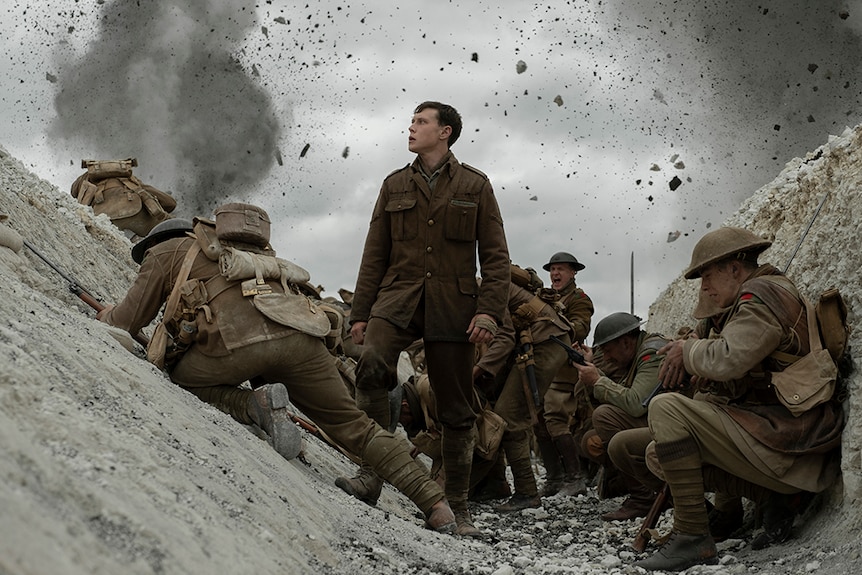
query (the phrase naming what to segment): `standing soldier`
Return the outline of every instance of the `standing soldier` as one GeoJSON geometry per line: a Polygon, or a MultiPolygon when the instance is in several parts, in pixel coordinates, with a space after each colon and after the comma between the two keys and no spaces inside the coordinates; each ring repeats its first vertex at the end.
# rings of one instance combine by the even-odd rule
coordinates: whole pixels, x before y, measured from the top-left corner
{"type": "MultiPolygon", "coordinates": [[[[691,383],[701,383],[702,400],[691,399],[679,393],[662,393],[651,401],[648,417],[661,474],[669,486],[675,508],[671,537],[651,556],[635,564],[649,570],[678,571],[696,564],[716,564],[718,551],[710,534],[704,490],[748,498],[762,506],[765,541],[759,545],[784,541],[789,537],[801,492],[820,492],[831,485],[840,472],[838,463],[843,415],[840,403],[831,399],[793,414],[779,398],[780,373],[796,369],[797,361],[811,352],[810,338],[819,338],[813,308],[803,300],[793,282],[771,264],[758,265],[758,255],[772,243],[744,229],[727,227],[705,234],[695,246],[685,279],[700,279],[701,289],[718,308],[731,308],[718,321],[708,338],[673,341],[659,351],[667,355],[658,374],[666,389],[677,389],[691,373],[691,383]]],[[[798,375],[812,384],[817,381],[818,370],[798,375]]]]}
{"type": "MultiPolygon", "coordinates": [[[[437,419],[442,427],[442,457],[446,479],[445,492],[457,518],[457,534],[481,538],[482,532],[473,525],[467,502],[476,431],[472,373],[475,344],[490,342],[503,318],[510,279],[508,250],[499,208],[487,176],[466,164],[461,164],[449,150],[461,134],[461,117],[453,107],[439,102],[424,102],[415,109],[409,129],[408,149],[418,155],[411,164],[390,174],[384,181],[372,214],[357,280],[350,319],[353,342],[365,345],[357,368],[356,403],[385,429],[389,424],[387,392],[394,384],[393,371],[401,350],[423,337],[428,374],[437,400],[437,419]],[[481,268],[481,286],[477,280],[477,258],[481,268]]],[[[369,504],[377,501],[381,486],[380,479],[365,466],[352,478],[339,478],[338,486],[369,504]]]]}
{"type": "MultiPolygon", "coordinates": [[[[611,439],[622,430],[647,427],[647,408],[643,403],[657,386],[659,369],[663,357],[655,353],[670,341],[659,334],[649,334],[639,328],[643,322],[639,317],[625,312],[617,312],[605,317],[596,326],[593,347],[602,351],[604,359],[619,367],[625,376],[615,382],[591,364],[586,366],[576,365],[579,373],[579,381],[600,404],[593,411],[592,419],[593,429],[587,432],[582,439],[582,452],[604,467],[607,473],[612,464],[605,452],[611,439]]],[[[605,521],[624,520],[645,516],[651,507],[656,493],[639,481],[623,474],[623,480],[630,495],[618,510],[602,515],[605,521]]]]}
{"type": "Polygon", "coordinates": [[[541,289],[535,294],[512,282],[510,286],[508,305],[509,315],[497,337],[492,341],[474,369],[474,377],[479,377],[483,372],[497,375],[513,354],[517,365],[510,370],[493,409],[508,423],[502,435],[501,448],[512,471],[515,489],[514,494],[507,502],[497,507],[499,512],[508,512],[541,506],[541,502],[531,464],[530,429],[531,423],[535,433],[547,435],[541,417],[542,401],[553,377],[566,362],[566,350],[551,340],[552,336],[557,337],[566,345],[571,345],[573,329],[567,319],[552,305],[558,302],[558,295],[553,289],[541,289]]]}
{"type": "MultiPolygon", "coordinates": [[[[576,368],[566,363],[559,370],[544,397],[544,415],[546,432],[537,434],[537,441],[546,470],[546,480],[542,495],[549,496],[559,492],[567,497],[586,493],[586,484],[581,472],[579,454],[570,427],[571,414],[581,412],[583,420],[591,411],[583,386],[576,386],[579,374],[576,368]]],[[[565,307],[564,314],[574,328],[573,343],[583,343],[589,333],[594,307],[590,297],[574,282],[577,272],[586,268],[571,253],[557,252],[542,268],[550,273],[551,286],[559,295],[561,304],[565,307]]]]}

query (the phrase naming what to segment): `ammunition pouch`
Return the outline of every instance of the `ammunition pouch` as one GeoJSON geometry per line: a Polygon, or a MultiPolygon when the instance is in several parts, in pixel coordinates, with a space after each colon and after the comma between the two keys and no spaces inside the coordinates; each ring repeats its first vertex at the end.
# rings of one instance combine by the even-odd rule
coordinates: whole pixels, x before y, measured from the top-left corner
{"type": "Polygon", "coordinates": [[[539,317],[546,304],[539,296],[534,296],[531,300],[522,304],[515,310],[511,314],[513,325],[516,331],[519,332],[530,328],[531,324],[539,317]]]}

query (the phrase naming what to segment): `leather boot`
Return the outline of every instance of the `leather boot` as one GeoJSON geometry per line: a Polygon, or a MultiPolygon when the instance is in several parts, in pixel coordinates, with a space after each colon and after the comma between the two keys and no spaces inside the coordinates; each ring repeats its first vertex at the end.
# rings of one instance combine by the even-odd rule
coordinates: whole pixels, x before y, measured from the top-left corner
{"type": "Polygon", "coordinates": [[[541,506],[541,500],[539,496],[535,478],[532,469],[530,454],[529,434],[525,431],[512,433],[506,432],[501,443],[512,472],[515,487],[514,494],[508,501],[495,509],[499,512],[505,513],[528,508],[535,508],[541,506]]]}
{"type": "MultiPolygon", "coordinates": [[[[372,467],[363,462],[353,477],[339,476],[335,482],[337,486],[349,494],[372,506],[376,505],[381,494],[384,482],[375,472],[372,467]]],[[[390,422],[390,416],[389,393],[384,389],[364,389],[356,388],[356,399],[357,407],[363,411],[383,429],[388,429],[390,422]]]]}
{"type": "Polygon", "coordinates": [[[762,520],[763,531],[752,542],[752,549],[759,550],[774,544],[786,542],[790,537],[796,514],[804,510],[813,495],[805,492],[788,495],[770,491],[768,496],[761,506],[763,511],[762,520]]]}
{"type": "Polygon", "coordinates": [[[624,501],[620,508],[615,511],[602,515],[603,521],[619,521],[628,520],[640,517],[646,517],[656,499],[656,493],[644,485],[634,477],[619,472],[619,476],[627,488],[627,490],[630,494],[624,501]]]}
{"type": "Polygon", "coordinates": [[[710,534],[694,535],[685,534],[674,530],[667,541],[650,557],[634,563],[634,566],[653,571],[681,571],[694,565],[703,564],[711,565],[718,563],[716,546],[710,534]]]}
{"type": "Polygon", "coordinates": [[[557,448],[552,440],[548,439],[537,439],[537,444],[545,469],[545,482],[541,496],[546,497],[554,495],[559,491],[564,479],[564,472],[562,462],[557,448]]]}
{"type": "Polygon", "coordinates": [[[617,510],[603,514],[601,518],[605,521],[624,521],[647,516],[655,499],[655,494],[651,496],[645,497],[641,495],[627,497],[621,506],[617,510]]]}
{"type": "Polygon", "coordinates": [[[411,457],[407,443],[381,428],[372,437],[363,449],[361,456],[364,462],[371,466],[378,475],[386,480],[415,503],[425,515],[427,526],[439,532],[452,533],[456,527],[455,518],[441,488],[428,476],[426,471],[411,457]]]}
{"type": "Polygon", "coordinates": [[[287,389],[283,384],[278,383],[263,386],[249,394],[247,407],[248,415],[253,421],[269,435],[274,449],[286,459],[290,460],[296,457],[302,451],[302,435],[299,429],[290,418],[287,408],[289,400],[287,389]]]}
{"type": "Polygon", "coordinates": [[[475,426],[467,429],[460,429],[447,427],[443,427],[441,447],[444,471],[446,476],[445,489],[445,495],[454,514],[456,526],[455,534],[466,537],[483,538],[484,534],[474,524],[468,506],[468,496],[473,456],[475,445],[475,426]]]}
{"type": "Polygon", "coordinates": [[[529,508],[538,508],[542,506],[541,498],[538,495],[532,496],[515,493],[508,501],[496,507],[495,510],[499,513],[509,513],[529,508]]]}
{"type": "MultiPolygon", "coordinates": [[[[492,463],[488,472],[476,486],[469,497],[469,501],[482,502],[508,498],[512,495],[511,488],[506,477],[506,467],[503,455],[499,454],[492,463]]],[[[476,478],[477,472],[476,466],[474,462],[472,478],[476,478]]]]}
{"type": "Polygon", "coordinates": [[[729,538],[743,526],[744,512],[742,501],[740,497],[727,496],[721,493],[715,493],[716,504],[708,513],[709,529],[715,542],[720,542],[729,538]]]}
{"type": "Polygon", "coordinates": [[[371,506],[375,506],[382,492],[383,481],[369,464],[363,461],[356,474],[352,477],[339,476],[335,481],[336,485],[347,493],[371,506]]]}
{"type": "Polygon", "coordinates": [[[563,466],[565,472],[563,481],[558,492],[564,496],[576,496],[586,494],[587,490],[586,483],[580,469],[580,463],[574,439],[570,433],[553,438],[554,445],[561,458],[563,466]]]}
{"type": "MultiPolygon", "coordinates": [[[[716,507],[709,511],[709,525],[711,534],[716,542],[724,541],[743,526],[744,513],[741,498],[743,497],[754,502],[759,506],[767,500],[771,491],[765,488],[742,479],[714,466],[704,466],[702,473],[706,490],[716,492],[716,507]]],[[[753,544],[759,543],[755,537],[753,544]]]]}

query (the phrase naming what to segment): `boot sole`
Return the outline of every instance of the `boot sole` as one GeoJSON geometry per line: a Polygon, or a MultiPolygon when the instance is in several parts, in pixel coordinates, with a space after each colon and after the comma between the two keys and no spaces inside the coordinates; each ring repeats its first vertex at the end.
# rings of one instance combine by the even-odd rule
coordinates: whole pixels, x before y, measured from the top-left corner
{"type": "Polygon", "coordinates": [[[267,400],[271,410],[272,424],[271,442],[274,449],[283,457],[289,461],[295,458],[302,452],[302,433],[289,416],[286,409],[289,403],[289,397],[286,387],[282,384],[271,384],[267,390],[267,400]]]}

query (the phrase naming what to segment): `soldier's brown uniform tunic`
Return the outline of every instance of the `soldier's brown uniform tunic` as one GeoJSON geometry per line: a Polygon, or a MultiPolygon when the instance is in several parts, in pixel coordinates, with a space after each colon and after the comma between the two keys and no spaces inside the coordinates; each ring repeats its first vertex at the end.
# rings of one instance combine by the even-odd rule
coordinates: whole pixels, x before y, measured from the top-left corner
{"type": "MultiPolygon", "coordinates": [[[[509,259],[502,219],[489,179],[477,169],[461,164],[450,151],[436,171],[433,189],[422,175],[419,157],[410,165],[389,175],[384,181],[372,216],[364,249],[349,322],[368,321],[364,347],[376,349],[388,366],[394,366],[401,351],[418,338],[424,338],[428,373],[438,402],[438,419],[444,427],[465,428],[473,424],[471,369],[474,356],[473,345],[467,341],[467,329],[474,314],[485,313],[502,323],[510,277],[509,259]],[[477,279],[477,252],[481,271],[481,287],[477,279]]],[[[363,381],[359,372],[356,386],[375,385],[375,381],[363,381]]]]}
{"type": "MultiPolygon", "coordinates": [[[[544,397],[544,414],[546,426],[551,438],[570,433],[569,425],[571,416],[578,408],[576,385],[578,381],[578,370],[566,363],[559,370],[544,397]]],[[[589,334],[594,307],[590,297],[573,281],[560,291],[561,301],[565,307],[564,314],[575,329],[574,341],[583,342],[589,334]]]]}

